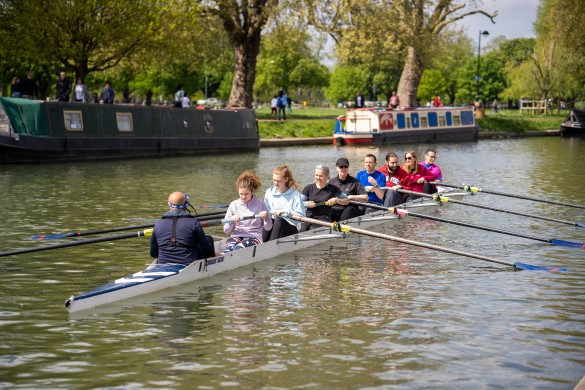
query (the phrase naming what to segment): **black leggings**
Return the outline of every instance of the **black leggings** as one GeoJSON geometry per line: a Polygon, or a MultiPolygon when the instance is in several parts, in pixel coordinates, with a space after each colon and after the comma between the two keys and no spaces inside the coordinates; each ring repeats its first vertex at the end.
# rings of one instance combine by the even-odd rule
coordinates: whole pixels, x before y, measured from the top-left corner
{"type": "Polygon", "coordinates": [[[281,217],[276,217],[273,221],[273,226],[271,230],[263,230],[262,233],[263,242],[266,242],[298,233],[298,231],[296,227],[292,225],[286,220],[281,217]]]}

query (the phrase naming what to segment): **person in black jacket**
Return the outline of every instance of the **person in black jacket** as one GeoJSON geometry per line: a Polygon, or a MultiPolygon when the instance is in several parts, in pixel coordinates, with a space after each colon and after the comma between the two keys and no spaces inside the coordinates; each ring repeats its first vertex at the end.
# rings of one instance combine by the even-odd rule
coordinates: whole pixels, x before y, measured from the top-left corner
{"type": "Polygon", "coordinates": [[[190,205],[188,196],[181,192],[173,192],[168,198],[169,211],[165,212],[162,218],[155,223],[150,243],[150,256],[158,259],[151,265],[170,264],[177,264],[188,265],[196,260],[215,256],[215,252],[211,236],[206,236],[201,225],[196,217],[191,215],[187,209],[190,205]]]}
{"type": "Polygon", "coordinates": [[[65,102],[69,102],[70,98],[71,88],[71,84],[69,80],[66,76],[66,72],[61,72],[60,77],[56,85],[56,96],[58,101],[65,102]]]}
{"type": "Polygon", "coordinates": [[[37,84],[36,83],[33,78],[33,73],[29,71],[27,74],[26,78],[22,81],[22,97],[28,99],[33,99],[38,98],[39,93],[37,84]]]}

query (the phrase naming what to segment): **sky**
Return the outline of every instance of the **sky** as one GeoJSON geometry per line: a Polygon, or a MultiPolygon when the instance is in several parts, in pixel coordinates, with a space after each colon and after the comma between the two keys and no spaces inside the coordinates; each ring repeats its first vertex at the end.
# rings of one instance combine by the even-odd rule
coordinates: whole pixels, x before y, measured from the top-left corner
{"type": "Polygon", "coordinates": [[[460,21],[458,25],[464,28],[472,39],[477,42],[479,35],[479,30],[483,31],[487,30],[490,35],[486,38],[482,37],[482,44],[490,39],[503,35],[508,39],[536,37],[533,31],[533,24],[536,19],[536,14],[539,0],[483,0],[483,6],[480,8],[490,13],[492,13],[497,10],[499,15],[494,19],[495,23],[494,25],[489,18],[481,14],[468,16],[460,21]]]}

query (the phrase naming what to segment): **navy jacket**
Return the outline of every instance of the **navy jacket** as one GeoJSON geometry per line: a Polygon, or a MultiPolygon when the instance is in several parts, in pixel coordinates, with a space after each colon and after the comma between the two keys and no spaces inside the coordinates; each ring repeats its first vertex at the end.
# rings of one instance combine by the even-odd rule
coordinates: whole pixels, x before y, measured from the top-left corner
{"type": "Polygon", "coordinates": [[[212,244],[205,234],[197,218],[191,216],[188,212],[180,210],[173,210],[165,213],[162,218],[155,223],[150,243],[150,256],[158,258],[157,263],[162,264],[170,263],[187,265],[198,259],[208,257],[214,257],[214,249],[212,244]],[[175,245],[171,243],[173,220],[173,216],[177,216],[176,235],[175,245]]]}

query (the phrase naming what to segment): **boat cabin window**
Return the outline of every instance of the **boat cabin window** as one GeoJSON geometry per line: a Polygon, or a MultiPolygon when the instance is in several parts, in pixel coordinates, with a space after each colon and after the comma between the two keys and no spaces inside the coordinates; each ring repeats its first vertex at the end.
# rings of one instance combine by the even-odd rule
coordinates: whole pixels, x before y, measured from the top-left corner
{"type": "Polygon", "coordinates": [[[459,115],[453,115],[453,125],[456,126],[460,126],[461,124],[461,120],[459,115]]]}
{"type": "Polygon", "coordinates": [[[121,132],[132,132],[133,130],[132,114],[130,113],[116,113],[116,118],[118,130],[121,132]]]}
{"type": "Polygon", "coordinates": [[[446,121],[445,116],[439,116],[439,126],[441,127],[445,127],[446,125],[446,121]]]}
{"type": "Polygon", "coordinates": [[[64,121],[66,130],[71,131],[83,131],[83,120],[81,111],[68,111],[64,110],[64,121]]]}
{"type": "Polygon", "coordinates": [[[421,114],[420,121],[420,127],[423,128],[427,128],[428,126],[428,120],[426,116],[422,115],[421,114]]]}
{"type": "Polygon", "coordinates": [[[446,111],[446,120],[447,126],[451,126],[453,125],[452,118],[452,114],[449,110],[447,113],[446,111]]]}
{"type": "Polygon", "coordinates": [[[461,121],[463,125],[473,125],[475,124],[474,119],[474,114],[472,110],[467,110],[465,111],[461,111],[461,121]]]}
{"type": "Polygon", "coordinates": [[[418,128],[420,125],[419,114],[417,113],[411,113],[410,115],[412,128],[418,128]]]}
{"type": "Polygon", "coordinates": [[[437,127],[438,123],[437,114],[436,112],[429,112],[427,116],[428,118],[429,126],[432,127],[437,127]]]}
{"type": "Polygon", "coordinates": [[[411,128],[411,119],[410,117],[406,117],[406,128],[411,128]]]}

